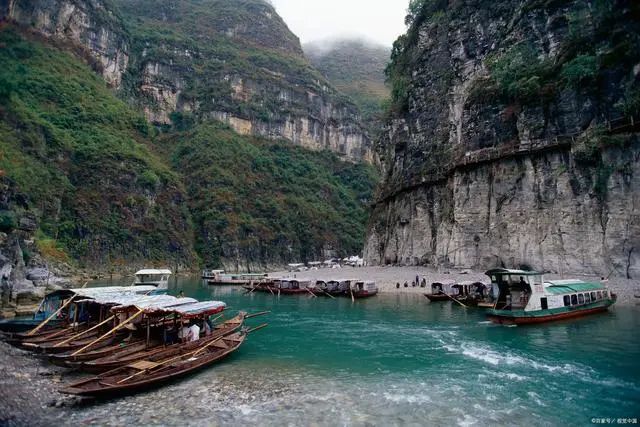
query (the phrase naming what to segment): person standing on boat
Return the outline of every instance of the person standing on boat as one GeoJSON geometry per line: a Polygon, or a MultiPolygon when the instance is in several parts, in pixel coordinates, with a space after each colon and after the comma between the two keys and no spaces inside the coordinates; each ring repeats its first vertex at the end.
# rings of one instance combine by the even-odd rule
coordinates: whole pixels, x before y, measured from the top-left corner
{"type": "Polygon", "coordinates": [[[185,322],[180,330],[178,334],[178,338],[183,342],[186,342],[191,341],[190,338],[191,330],[188,322],[185,322]]]}
{"type": "Polygon", "coordinates": [[[189,328],[190,330],[189,341],[196,341],[200,339],[200,327],[194,321],[194,324],[189,328]]]}

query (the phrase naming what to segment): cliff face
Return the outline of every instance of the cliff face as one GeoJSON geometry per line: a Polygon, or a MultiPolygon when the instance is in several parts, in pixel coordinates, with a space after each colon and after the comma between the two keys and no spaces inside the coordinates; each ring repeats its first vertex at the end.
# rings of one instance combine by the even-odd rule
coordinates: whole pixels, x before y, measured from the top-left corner
{"type": "Polygon", "coordinates": [[[412,27],[395,45],[390,76],[394,82],[395,115],[387,124],[385,137],[377,147],[386,173],[369,226],[365,255],[370,263],[426,264],[478,268],[527,265],[537,269],[635,277],[640,274],[640,186],[640,146],[637,122],[639,102],[640,43],[638,39],[638,5],[632,2],[538,1],[460,2],[426,1],[409,17],[412,27]]]}
{"type": "Polygon", "coordinates": [[[129,50],[124,30],[118,18],[107,8],[102,0],[0,0],[0,19],[14,22],[41,34],[56,41],[64,43],[71,43],[78,47],[82,48],[96,70],[101,73],[109,85],[115,88],[119,87],[129,62],[129,50]]]}
{"type": "Polygon", "coordinates": [[[270,4],[261,0],[210,0],[199,2],[188,0],[168,3],[146,0],[116,1],[132,34],[133,55],[126,90],[142,108],[150,121],[158,125],[173,125],[193,120],[201,121],[213,118],[224,121],[242,135],[257,135],[273,139],[284,139],[310,149],[328,149],[355,161],[372,160],[371,142],[361,124],[357,108],[349,101],[340,96],[305,59],[298,39],[289,30],[270,4]]]}
{"type": "Polygon", "coordinates": [[[225,122],[241,134],[286,140],[309,149],[333,151],[352,161],[373,161],[370,139],[362,125],[358,108],[334,89],[305,59],[298,38],[292,34],[271,5],[262,0],[221,0],[162,2],[154,0],[113,1],[93,0],[0,0],[0,18],[16,23],[61,44],[77,49],[105,79],[108,83],[142,110],[150,122],[159,126],[182,126],[187,122],[215,119],[225,122]]]}

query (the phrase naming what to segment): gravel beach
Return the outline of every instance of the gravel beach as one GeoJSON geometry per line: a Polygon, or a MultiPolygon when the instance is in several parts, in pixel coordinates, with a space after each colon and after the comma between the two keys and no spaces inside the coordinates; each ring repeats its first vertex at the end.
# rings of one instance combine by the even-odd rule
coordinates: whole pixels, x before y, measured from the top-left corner
{"type": "MultiPolygon", "coordinates": [[[[325,280],[339,278],[350,279],[348,278],[376,281],[381,293],[424,293],[429,291],[431,283],[446,280],[452,280],[456,282],[469,281],[479,281],[485,283],[489,283],[489,278],[482,272],[467,270],[437,270],[421,267],[346,267],[338,269],[325,268],[300,272],[282,272],[270,273],[271,277],[292,277],[311,280],[325,280]],[[428,288],[412,287],[412,283],[418,276],[420,283],[425,277],[428,288]],[[401,283],[400,289],[395,288],[397,283],[401,283]],[[408,288],[403,287],[405,280],[408,284],[408,288]]],[[[640,299],[634,298],[635,294],[640,294],[640,281],[620,278],[611,278],[607,283],[611,290],[618,295],[618,304],[626,305],[640,303],[640,299]]],[[[600,277],[568,274],[562,276],[554,274],[547,274],[544,279],[548,280],[572,278],[595,282],[600,281],[600,277]]]]}

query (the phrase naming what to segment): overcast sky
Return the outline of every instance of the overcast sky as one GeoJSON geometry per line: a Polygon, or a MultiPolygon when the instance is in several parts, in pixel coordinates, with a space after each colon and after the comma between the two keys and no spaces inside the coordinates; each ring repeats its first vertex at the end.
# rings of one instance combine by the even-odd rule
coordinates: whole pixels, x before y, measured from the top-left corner
{"type": "Polygon", "coordinates": [[[404,20],[409,0],[270,0],[274,5],[289,27],[300,39],[303,44],[313,41],[344,36],[359,36],[367,38],[390,47],[397,37],[405,31],[404,20]]]}

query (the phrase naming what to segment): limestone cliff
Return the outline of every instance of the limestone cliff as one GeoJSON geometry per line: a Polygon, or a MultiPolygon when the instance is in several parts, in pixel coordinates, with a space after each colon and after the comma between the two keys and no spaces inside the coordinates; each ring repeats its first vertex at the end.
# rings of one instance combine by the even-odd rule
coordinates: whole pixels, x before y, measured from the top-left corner
{"type": "Polygon", "coordinates": [[[305,59],[298,38],[292,34],[271,5],[263,0],[182,0],[174,2],[151,0],[0,0],[0,18],[36,32],[58,43],[77,50],[124,97],[143,111],[149,121],[161,127],[184,127],[185,123],[215,119],[225,122],[241,134],[288,140],[297,145],[316,150],[329,149],[352,161],[373,161],[370,137],[362,125],[358,107],[332,87],[305,59]]]}
{"type": "Polygon", "coordinates": [[[126,89],[145,112],[148,119],[158,125],[181,125],[188,121],[222,120],[242,135],[257,135],[273,139],[284,139],[310,149],[328,149],[355,161],[372,160],[371,142],[361,123],[357,107],[337,92],[305,59],[298,38],[292,34],[271,5],[263,0],[221,0],[162,2],[147,0],[117,0],[117,4],[132,35],[133,55],[126,89]]]}
{"type": "Polygon", "coordinates": [[[129,49],[125,36],[124,30],[118,18],[106,6],[102,0],[0,0],[0,19],[14,22],[61,43],[71,43],[81,48],[98,72],[102,74],[109,85],[115,88],[119,87],[129,62],[129,49]]]}
{"type": "Polygon", "coordinates": [[[428,0],[413,3],[409,32],[396,42],[389,74],[394,86],[394,113],[377,148],[383,161],[384,178],[369,226],[365,255],[370,263],[426,264],[462,267],[527,266],[561,273],[574,272],[635,277],[640,276],[640,145],[637,122],[640,103],[640,71],[639,8],[636,1],[549,1],[517,0],[452,2],[428,0]]]}

